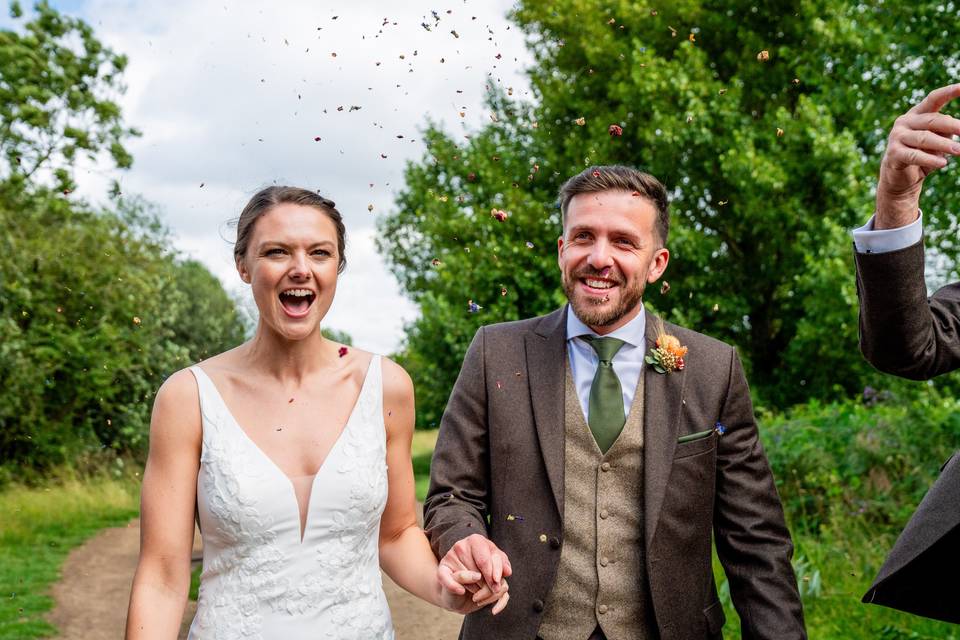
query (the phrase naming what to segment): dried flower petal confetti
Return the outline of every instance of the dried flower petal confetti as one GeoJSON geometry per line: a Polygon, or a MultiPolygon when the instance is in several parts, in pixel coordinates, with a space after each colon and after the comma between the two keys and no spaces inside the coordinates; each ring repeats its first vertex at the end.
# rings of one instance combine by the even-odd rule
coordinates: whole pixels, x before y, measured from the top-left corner
{"type": "Polygon", "coordinates": [[[575,118],[574,123],[579,126],[584,126],[585,124],[585,117],[580,117],[576,119],[575,118]]]}
{"type": "Polygon", "coordinates": [[[622,136],[623,132],[622,127],[616,124],[611,124],[608,128],[608,132],[611,137],[618,137],[622,136]]]}
{"type": "Polygon", "coordinates": [[[468,301],[468,309],[467,309],[469,313],[476,313],[480,311],[483,307],[474,302],[471,298],[468,301]]]}
{"type": "Polygon", "coordinates": [[[342,358],[347,355],[349,349],[345,346],[341,346],[338,350],[339,357],[342,358]]]}
{"type": "Polygon", "coordinates": [[[506,220],[508,216],[507,212],[495,208],[491,210],[491,216],[498,221],[502,222],[506,220]]]}
{"type": "Polygon", "coordinates": [[[763,62],[768,61],[770,57],[769,52],[768,50],[761,50],[757,55],[757,60],[763,62]]]}

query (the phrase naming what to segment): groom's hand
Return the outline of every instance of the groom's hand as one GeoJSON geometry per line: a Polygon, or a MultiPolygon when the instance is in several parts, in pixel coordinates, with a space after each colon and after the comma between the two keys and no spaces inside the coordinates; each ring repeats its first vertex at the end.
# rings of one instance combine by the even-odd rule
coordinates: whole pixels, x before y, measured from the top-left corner
{"type": "Polygon", "coordinates": [[[924,179],[930,173],[945,166],[949,157],[960,155],[960,145],[952,137],[960,134],[960,120],[939,112],[952,100],[960,96],[960,83],[934,90],[922,101],[897,119],[889,135],[886,149],[881,164],[877,193],[875,230],[903,227],[917,219],[920,194],[924,179]]]}
{"type": "Polygon", "coordinates": [[[453,573],[466,570],[480,573],[482,577],[482,584],[477,582],[471,592],[485,592],[475,594],[475,599],[499,593],[503,587],[503,578],[508,577],[512,574],[512,568],[506,554],[487,538],[479,534],[473,534],[456,542],[441,560],[440,565],[448,568],[453,573]]]}

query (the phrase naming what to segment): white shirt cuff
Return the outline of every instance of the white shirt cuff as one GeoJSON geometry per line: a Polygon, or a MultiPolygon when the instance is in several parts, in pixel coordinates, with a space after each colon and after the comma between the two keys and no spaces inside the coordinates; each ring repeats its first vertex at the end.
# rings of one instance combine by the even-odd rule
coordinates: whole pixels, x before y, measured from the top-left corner
{"type": "Polygon", "coordinates": [[[922,224],[922,210],[914,222],[905,226],[893,229],[874,230],[875,213],[864,226],[853,230],[853,240],[858,253],[881,253],[894,251],[908,247],[920,241],[923,235],[922,224]]]}

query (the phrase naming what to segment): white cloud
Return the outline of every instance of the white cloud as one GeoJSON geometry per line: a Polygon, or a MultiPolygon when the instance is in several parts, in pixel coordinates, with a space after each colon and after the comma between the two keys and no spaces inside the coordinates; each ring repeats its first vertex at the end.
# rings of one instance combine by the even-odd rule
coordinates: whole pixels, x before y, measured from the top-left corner
{"type": "MultiPolygon", "coordinates": [[[[93,25],[99,38],[131,60],[125,76],[129,89],[122,102],[126,121],[144,133],[128,146],[135,157],[134,168],[120,176],[123,191],[140,194],[159,205],[183,252],[202,261],[233,290],[238,286],[225,221],[236,217],[250,195],[266,184],[285,183],[316,189],[336,201],[348,227],[348,267],[325,325],[350,332],[358,346],[382,352],[395,351],[402,339],[402,324],[416,317],[416,308],[403,297],[375,248],[374,213],[386,213],[402,184],[404,163],[425,153],[418,132],[430,117],[458,136],[488,120],[481,103],[487,82],[515,87],[515,95],[525,95],[527,84],[520,70],[531,62],[518,29],[506,22],[507,0],[418,3],[378,2],[225,2],[174,0],[160,4],[143,0],[87,0],[78,14],[93,25]]],[[[116,175],[98,165],[80,173],[80,195],[101,201],[107,180],[116,175]]]]}

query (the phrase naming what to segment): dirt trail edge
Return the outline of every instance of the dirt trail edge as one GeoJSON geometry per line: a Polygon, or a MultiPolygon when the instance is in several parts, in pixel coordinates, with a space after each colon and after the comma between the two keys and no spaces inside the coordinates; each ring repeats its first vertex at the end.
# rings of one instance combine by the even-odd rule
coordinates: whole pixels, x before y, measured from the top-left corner
{"type": "MultiPolygon", "coordinates": [[[[123,638],[131,583],[139,552],[139,521],[135,520],[124,527],[106,529],[70,553],[62,568],[62,579],[51,588],[56,606],[48,618],[59,630],[61,640],[117,640],[123,638]]],[[[405,592],[384,575],[384,589],[391,609],[397,640],[456,640],[459,631],[461,616],[434,607],[405,592]]],[[[195,603],[189,602],[179,637],[184,640],[195,610],[195,603]]]]}

